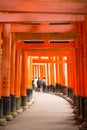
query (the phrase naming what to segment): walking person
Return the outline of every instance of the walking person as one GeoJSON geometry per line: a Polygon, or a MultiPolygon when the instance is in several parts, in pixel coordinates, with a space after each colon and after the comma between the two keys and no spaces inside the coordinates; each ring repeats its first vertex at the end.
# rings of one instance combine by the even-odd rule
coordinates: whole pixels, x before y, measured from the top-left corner
{"type": "Polygon", "coordinates": [[[37,84],[39,92],[41,88],[41,81],[39,77],[38,76],[37,84]]]}
{"type": "Polygon", "coordinates": [[[47,82],[45,77],[44,76],[42,83],[43,89],[43,93],[46,92],[46,86],[47,82]]]}
{"type": "Polygon", "coordinates": [[[35,92],[38,86],[37,83],[37,81],[38,80],[36,76],[33,83],[34,84],[34,88],[35,92]]]}

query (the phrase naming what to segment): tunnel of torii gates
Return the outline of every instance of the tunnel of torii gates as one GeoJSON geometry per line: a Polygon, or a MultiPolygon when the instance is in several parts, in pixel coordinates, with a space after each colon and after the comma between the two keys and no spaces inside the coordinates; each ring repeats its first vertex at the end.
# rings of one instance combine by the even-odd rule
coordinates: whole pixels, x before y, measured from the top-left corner
{"type": "Polygon", "coordinates": [[[24,34],[20,36],[11,30],[13,28],[14,24],[12,23],[8,23],[0,24],[0,40],[0,93],[0,118],[2,118],[8,115],[10,115],[17,110],[21,108],[21,106],[26,106],[27,102],[31,100],[32,98],[32,78],[34,78],[37,76],[41,78],[46,77],[48,87],[51,85],[55,86],[57,83],[61,83],[61,87],[67,88],[66,90],[68,94],[68,96],[71,96],[74,102],[74,104],[77,108],[78,109],[78,113],[83,119],[87,121],[87,67],[87,60],[86,33],[86,27],[87,23],[83,21],[79,22],[73,22],[73,28],[71,31],[64,33],[40,33],[28,34],[30,41],[25,42],[22,38],[24,34]],[[33,44],[31,40],[37,40],[37,42],[33,41],[33,44]],[[68,39],[65,42],[64,39],[68,39]]]}

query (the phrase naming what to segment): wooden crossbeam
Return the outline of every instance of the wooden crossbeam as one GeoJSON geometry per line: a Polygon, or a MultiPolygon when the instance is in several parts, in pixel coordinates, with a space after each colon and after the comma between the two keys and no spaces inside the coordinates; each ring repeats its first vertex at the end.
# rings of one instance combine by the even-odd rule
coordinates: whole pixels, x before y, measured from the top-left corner
{"type": "MultiPolygon", "coordinates": [[[[45,43],[37,44],[39,43],[35,44],[27,44],[20,42],[18,42],[17,47],[18,48],[22,48],[20,49],[27,50],[32,49],[32,51],[36,51],[34,50],[38,51],[38,49],[42,50],[42,49],[46,50],[49,49],[52,50],[50,49],[54,50],[59,49],[61,50],[61,48],[67,48],[65,49],[75,47],[75,43],[74,42],[66,43],[67,44],[63,43],[62,44],[60,43],[56,44],[58,43],[54,43],[52,44],[48,42],[50,41],[46,40],[45,39],[45,43]]],[[[58,51],[59,50],[57,50],[57,51],[58,51]]]]}
{"type": "Polygon", "coordinates": [[[78,35],[76,31],[75,32],[73,31],[71,32],[61,32],[57,33],[59,32],[49,33],[44,32],[46,33],[16,33],[15,35],[16,39],[27,40],[40,40],[47,39],[51,40],[56,39],[54,40],[59,39],[63,39],[61,40],[65,39],[63,40],[72,39],[78,38],[77,37],[78,35]]]}
{"type": "Polygon", "coordinates": [[[77,13],[82,14],[82,13],[86,14],[87,12],[87,3],[83,1],[84,2],[79,3],[81,2],[78,2],[82,0],[79,0],[75,2],[67,2],[64,0],[62,0],[62,2],[58,0],[54,1],[56,0],[52,1],[54,0],[47,1],[49,0],[42,1],[32,0],[33,1],[27,0],[26,1],[14,0],[16,1],[12,0],[7,1],[5,0],[0,0],[0,11],[13,12],[50,12],[65,13],[63,14],[68,13],[77,13]]]}
{"type": "Polygon", "coordinates": [[[36,63],[67,63],[67,60],[61,61],[56,61],[58,60],[54,61],[47,59],[33,59],[33,61],[31,62],[36,63]]]}
{"type": "Polygon", "coordinates": [[[69,14],[65,14],[51,13],[0,13],[0,22],[4,22],[2,23],[7,22],[11,22],[16,23],[14,22],[18,23],[22,22],[23,23],[27,23],[34,22],[38,23],[39,22],[43,23],[43,22],[47,23],[54,22],[71,22],[84,21],[85,19],[84,15],[69,14]]]}
{"type": "Polygon", "coordinates": [[[62,49],[61,51],[57,50],[53,51],[54,50],[50,50],[46,49],[48,50],[38,50],[34,51],[30,50],[28,51],[27,49],[27,54],[30,56],[67,56],[71,54],[72,54],[72,49],[68,50],[66,50],[62,49]]]}
{"type": "Polygon", "coordinates": [[[23,33],[24,32],[36,33],[40,33],[43,32],[41,33],[45,32],[43,33],[49,32],[47,33],[52,32],[64,32],[75,31],[76,29],[74,24],[69,24],[65,23],[67,24],[59,24],[55,25],[54,23],[54,25],[44,24],[36,25],[32,24],[28,25],[24,24],[11,24],[11,32],[19,32],[23,33]]]}

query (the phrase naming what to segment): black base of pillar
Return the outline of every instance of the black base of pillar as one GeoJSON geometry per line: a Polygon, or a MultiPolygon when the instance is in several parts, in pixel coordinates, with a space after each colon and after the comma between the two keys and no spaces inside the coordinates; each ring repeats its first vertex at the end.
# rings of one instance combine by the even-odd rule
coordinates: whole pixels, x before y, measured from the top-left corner
{"type": "Polygon", "coordinates": [[[81,124],[84,120],[85,116],[85,98],[80,96],[76,97],[73,98],[76,98],[76,107],[78,111],[77,116],[78,114],[78,119],[77,119],[81,124]]]}
{"type": "Polygon", "coordinates": [[[31,88],[31,99],[33,95],[33,90],[31,88]]]}
{"type": "Polygon", "coordinates": [[[21,98],[19,97],[20,98],[16,98],[16,109],[19,110],[17,109],[21,108],[21,98]]]}
{"type": "Polygon", "coordinates": [[[76,104],[78,111],[78,115],[80,115],[80,96],[78,96],[77,99],[77,106],[76,104]]]}
{"type": "Polygon", "coordinates": [[[67,93],[68,89],[67,91],[67,86],[62,86],[63,88],[63,93],[64,95],[68,95],[68,91],[67,93]]]}
{"type": "Polygon", "coordinates": [[[1,97],[0,102],[0,118],[4,117],[3,116],[3,99],[1,97]]]}
{"type": "Polygon", "coordinates": [[[56,91],[56,86],[53,86],[53,93],[57,92],[56,91]]]}
{"type": "Polygon", "coordinates": [[[72,88],[68,88],[68,97],[70,97],[73,101],[74,96],[73,98],[73,89],[72,88]]]}
{"type": "Polygon", "coordinates": [[[84,97],[80,97],[80,109],[83,120],[85,117],[85,102],[86,98],[84,97]]]}
{"type": "Polygon", "coordinates": [[[85,121],[87,124],[87,97],[85,100],[85,121]]]}
{"type": "Polygon", "coordinates": [[[11,112],[15,112],[16,110],[16,99],[15,95],[10,95],[11,97],[11,112]]]}
{"type": "Polygon", "coordinates": [[[27,96],[21,96],[21,106],[26,106],[27,104],[27,96]]]}
{"type": "Polygon", "coordinates": [[[47,92],[51,91],[50,90],[50,88],[48,84],[47,86],[47,92]]]}
{"type": "Polygon", "coordinates": [[[61,84],[60,83],[56,83],[56,91],[60,93],[63,93],[63,88],[61,84]]]}
{"type": "Polygon", "coordinates": [[[32,97],[33,91],[32,89],[27,89],[27,101],[29,102],[30,101],[32,97]]]}
{"type": "Polygon", "coordinates": [[[50,84],[49,89],[50,92],[53,92],[53,86],[54,85],[50,84]]]}
{"type": "Polygon", "coordinates": [[[3,115],[9,115],[11,111],[11,97],[10,96],[8,97],[3,97],[3,115]]]}
{"type": "Polygon", "coordinates": [[[73,98],[74,106],[78,107],[77,106],[77,98],[78,100],[77,96],[74,95],[73,98]]]}

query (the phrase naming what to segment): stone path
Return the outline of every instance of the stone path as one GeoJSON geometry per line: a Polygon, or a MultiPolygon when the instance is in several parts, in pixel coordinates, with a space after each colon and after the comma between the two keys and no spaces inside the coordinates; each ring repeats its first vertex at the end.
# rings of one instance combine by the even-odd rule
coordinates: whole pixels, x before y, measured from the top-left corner
{"type": "Polygon", "coordinates": [[[35,98],[35,103],[28,109],[21,114],[20,114],[13,120],[7,123],[7,126],[2,130],[78,130],[78,128],[79,127],[75,126],[75,122],[74,117],[73,110],[68,102],[62,98],[58,96],[50,94],[44,93],[35,92],[34,94],[35,98]]]}

